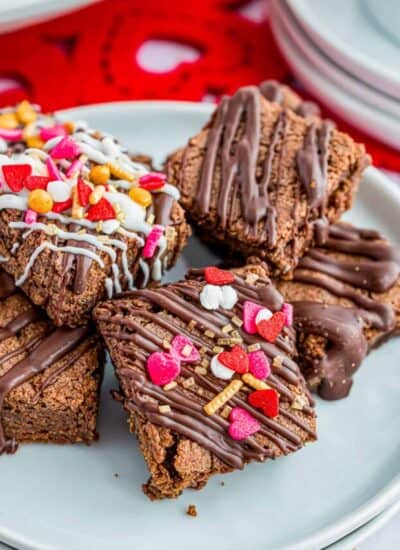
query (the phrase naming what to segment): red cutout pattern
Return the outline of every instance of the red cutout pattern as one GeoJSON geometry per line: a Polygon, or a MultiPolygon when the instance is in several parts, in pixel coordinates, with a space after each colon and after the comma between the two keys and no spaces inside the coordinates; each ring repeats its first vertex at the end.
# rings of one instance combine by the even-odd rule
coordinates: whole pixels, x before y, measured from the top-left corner
{"type": "MultiPolygon", "coordinates": [[[[44,109],[51,110],[82,104],[126,99],[170,99],[201,100],[207,96],[216,98],[225,93],[231,93],[241,85],[257,83],[266,78],[273,78],[287,82],[291,80],[290,72],[275,44],[267,21],[255,22],[241,14],[239,10],[248,4],[251,0],[203,0],[199,2],[184,0],[104,0],[86,8],[44,23],[4,35],[0,35],[0,105],[14,103],[25,97],[43,105],[44,109]],[[202,53],[197,60],[179,63],[171,72],[153,73],[142,68],[136,60],[136,54],[142,44],[150,40],[166,40],[191,46],[202,53]],[[5,90],[1,90],[1,80],[5,78],[15,79],[22,87],[5,90]]],[[[375,162],[385,167],[400,171],[400,154],[352,129],[352,133],[367,144],[374,157],[375,162]]]]}

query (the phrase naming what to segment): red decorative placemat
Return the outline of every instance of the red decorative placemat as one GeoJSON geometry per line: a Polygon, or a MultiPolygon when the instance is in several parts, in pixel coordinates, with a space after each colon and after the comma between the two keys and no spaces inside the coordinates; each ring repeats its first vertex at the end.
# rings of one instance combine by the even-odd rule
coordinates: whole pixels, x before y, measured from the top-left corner
{"type": "MultiPolygon", "coordinates": [[[[203,0],[199,2],[184,0],[105,0],[86,8],[38,25],[0,36],[0,105],[14,103],[24,97],[41,104],[45,110],[53,110],[81,104],[128,99],[180,99],[200,101],[206,98],[216,98],[225,93],[231,93],[241,85],[257,83],[266,77],[291,82],[291,74],[274,41],[268,24],[267,11],[268,3],[262,0],[203,0]],[[140,61],[146,58],[144,47],[151,47],[152,43],[165,44],[165,50],[172,43],[179,54],[167,71],[146,67],[140,61]]],[[[376,163],[390,169],[400,171],[400,155],[395,151],[342,124],[367,145],[376,163]]]]}

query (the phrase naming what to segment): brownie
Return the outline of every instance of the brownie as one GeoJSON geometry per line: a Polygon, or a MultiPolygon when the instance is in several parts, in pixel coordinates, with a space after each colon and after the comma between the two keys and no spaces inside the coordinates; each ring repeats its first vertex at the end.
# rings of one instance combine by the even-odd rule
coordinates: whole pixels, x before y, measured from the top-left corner
{"type": "Polygon", "coordinates": [[[35,306],[16,288],[10,275],[0,270],[0,454],[15,452],[19,442],[69,443],[82,442],[89,443],[97,439],[96,422],[102,373],[102,355],[98,338],[93,330],[87,327],[71,328],[56,328],[44,313],[35,306]]]}
{"type": "Polygon", "coordinates": [[[190,231],[178,202],[179,192],[175,187],[166,182],[165,175],[151,170],[147,156],[135,161],[113,137],[88,128],[82,123],[60,123],[53,117],[42,115],[36,107],[24,103],[0,112],[0,164],[0,252],[3,261],[2,266],[36,305],[43,307],[57,326],[77,326],[87,323],[94,305],[100,300],[126,290],[158,282],[165,271],[173,266],[185,244],[190,231]],[[2,126],[11,117],[15,117],[15,129],[5,129],[2,126]]]}
{"type": "Polygon", "coordinates": [[[317,230],[317,246],[309,251],[300,261],[292,281],[276,281],[277,286],[285,299],[294,304],[294,315],[298,336],[298,345],[300,353],[300,364],[310,387],[326,399],[337,399],[347,396],[352,385],[352,377],[368,351],[398,332],[400,328],[400,248],[392,245],[379,232],[358,228],[342,222],[328,227],[321,224],[317,230]]]}
{"type": "Polygon", "coordinates": [[[254,255],[266,261],[273,275],[289,275],[305,251],[313,242],[315,222],[321,218],[333,223],[350,207],[364,168],[370,163],[363,146],[354,142],[351,137],[337,130],[331,121],[320,119],[306,107],[302,109],[299,97],[277,87],[267,83],[261,89],[273,102],[265,98],[258,87],[250,86],[239,89],[232,97],[224,97],[207,125],[182,148],[169,157],[166,166],[169,181],[176,184],[181,193],[181,203],[199,235],[204,241],[222,249],[226,258],[229,253],[234,261],[254,255]],[[292,105],[301,116],[287,105],[292,105]]]}
{"type": "Polygon", "coordinates": [[[249,462],[271,459],[294,452],[316,438],[315,416],[311,399],[300,371],[293,358],[296,354],[295,335],[289,319],[283,312],[285,305],[261,266],[250,266],[233,271],[225,271],[214,268],[191,270],[186,280],[153,289],[138,290],[98,305],[93,313],[111,356],[120,384],[120,390],[116,395],[128,413],[130,430],[136,434],[151,476],[143,491],[152,499],[175,498],[186,488],[202,489],[211,475],[241,469],[249,462]]]}

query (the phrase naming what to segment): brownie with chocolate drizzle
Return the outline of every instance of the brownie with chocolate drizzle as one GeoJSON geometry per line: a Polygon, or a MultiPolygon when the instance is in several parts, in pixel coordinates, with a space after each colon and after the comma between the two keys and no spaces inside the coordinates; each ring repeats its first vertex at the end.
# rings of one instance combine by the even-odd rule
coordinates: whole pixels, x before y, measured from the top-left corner
{"type": "Polygon", "coordinates": [[[115,367],[121,390],[114,394],[128,412],[130,430],[136,434],[151,475],[143,490],[152,499],[175,498],[186,488],[202,489],[211,475],[244,468],[247,463],[255,461],[263,462],[299,450],[303,445],[316,439],[316,426],[312,400],[298,366],[293,358],[296,354],[294,331],[282,297],[272,284],[262,266],[251,266],[231,271],[208,268],[191,270],[185,280],[160,287],[129,292],[115,299],[99,304],[93,312],[115,367]]]}
{"type": "Polygon", "coordinates": [[[32,442],[61,443],[91,442],[97,439],[96,424],[102,375],[102,353],[98,338],[92,329],[87,327],[71,328],[56,328],[44,313],[35,306],[17,289],[11,276],[0,270],[0,454],[15,452],[19,443],[32,442]]]}
{"type": "Polygon", "coordinates": [[[169,157],[166,167],[169,180],[177,186],[181,193],[181,203],[200,238],[216,247],[223,247],[225,258],[228,253],[235,259],[256,255],[267,262],[273,275],[289,275],[305,251],[313,242],[315,221],[323,219],[330,223],[335,222],[350,207],[363,171],[370,161],[363,145],[355,143],[350,136],[337,130],[332,122],[318,118],[318,109],[312,104],[301,102],[297,95],[273,82],[265,82],[258,87],[250,86],[241,88],[231,97],[224,97],[207,125],[182,148],[169,157]]]}
{"type": "Polygon", "coordinates": [[[318,224],[316,234],[316,247],[310,250],[300,261],[292,281],[276,280],[276,285],[287,301],[293,303],[295,324],[297,329],[300,363],[310,388],[317,391],[323,398],[332,400],[346,397],[351,389],[353,375],[368,352],[390,337],[400,332],[400,247],[391,245],[378,231],[358,228],[343,222],[329,226],[318,224]]]}
{"type": "Polygon", "coordinates": [[[41,113],[38,107],[22,101],[14,108],[0,109],[0,263],[35,304],[45,309],[57,326],[78,326],[88,322],[94,305],[100,300],[122,291],[157,283],[165,271],[174,265],[191,232],[185,221],[183,211],[178,203],[179,191],[167,182],[165,174],[152,170],[146,157],[135,159],[111,136],[89,128],[82,123],[63,122],[41,113]]]}

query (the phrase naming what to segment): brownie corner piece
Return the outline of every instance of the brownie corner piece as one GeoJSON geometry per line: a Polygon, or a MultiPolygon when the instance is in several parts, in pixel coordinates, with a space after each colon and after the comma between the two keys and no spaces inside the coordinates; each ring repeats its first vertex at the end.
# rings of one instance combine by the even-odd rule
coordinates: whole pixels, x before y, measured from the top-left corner
{"type": "Polygon", "coordinates": [[[195,136],[190,139],[184,148],[171,155],[167,163],[168,178],[180,188],[182,205],[203,241],[223,245],[226,254],[239,254],[245,258],[255,255],[267,261],[274,275],[288,273],[293,269],[304,252],[313,242],[315,222],[320,219],[333,223],[349,208],[363,171],[369,162],[364,146],[354,142],[351,137],[337,130],[332,122],[308,115],[309,110],[301,110],[301,100],[288,95],[288,89],[267,96],[273,100],[267,100],[256,86],[240,88],[232,97],[224,97],[207,125],[195,136]]]}
{"type": "Polygon", "coordinates": [[[190,270],[186,280],[157,288],[136,291],[97,305],[94,315],[111,356],[120,385],[118,396],[128,414],[130,430],[135,433],[150,473],[150,479],[143,487],[150,499],[175,498],[186,488],[202,489],[211,475],[245,468],[246,463],[276,458],[295,451],[316,438],[315,416],[312,402],[295,359],[296,351],[293,328],[284,325],[286,306],[261,266],[250,266],[234,271],[225,271],[214,268],[190,270]],[[255,317],[261,311],[260,316],[263,336],[257,333],[255,317]]]}
{"type": "Polygon", "coordinates": [[[62,123],[54,117],[42,114],[37,106],[30,105],[29,139],[24,121],[18,119],[20,107],[6,111],[9,117],[14,117],[16,127],[1,144],[4,150],[0,156],[0,252],[2,265],[35,304],[45,309],[57,326],[76,326],[90,322],[92,309],[98,301],[117,293],[159,281],[165,271],[174,265],[190,233],[190,227],[186,224],[183,210],[178,203],[179,191],[166,181],[165,174],[153,170],[147,156],[133,156],[113,137],[88,128],[81,123],[62,123]],[[31,140],[35,140],[35,148],[28,145],[31,140]]]}
{"type": "Polygon", "coordinates": [[[31,442],[62,443],[92,442],[97,439],[96,425],[103,365],[103,356],[98,339],[93,330],[87,327],[71,328],[56,328],[49,319],[20,292],[16,289],[11,277],[4,272],[0,272],[0,401],[1,405],[0,442],[0,453],[14,453],[19,443],[31,442]]]}

